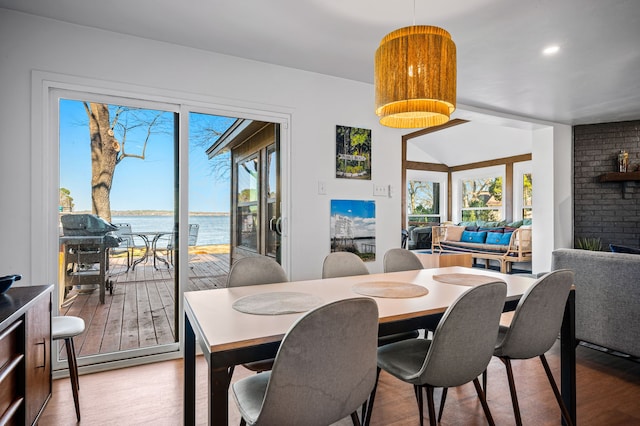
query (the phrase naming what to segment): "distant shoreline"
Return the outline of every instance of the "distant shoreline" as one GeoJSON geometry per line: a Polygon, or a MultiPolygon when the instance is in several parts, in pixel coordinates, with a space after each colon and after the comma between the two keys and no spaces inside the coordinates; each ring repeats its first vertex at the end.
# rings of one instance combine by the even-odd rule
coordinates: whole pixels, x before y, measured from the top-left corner
{"type": "MultiPolygon", "coordinates": [[[[173,216],[174,212],[170,211],[158,210],[124,210],[120,211],[116,210],[111,210],[111,216],[173,216]]],[[[227,212],[189,212],[189,216],[228,216],[231,215],[227,212]]],[[[91,211],[76,211],[72,213],[79,214],[91,214],[91,211]]]]}

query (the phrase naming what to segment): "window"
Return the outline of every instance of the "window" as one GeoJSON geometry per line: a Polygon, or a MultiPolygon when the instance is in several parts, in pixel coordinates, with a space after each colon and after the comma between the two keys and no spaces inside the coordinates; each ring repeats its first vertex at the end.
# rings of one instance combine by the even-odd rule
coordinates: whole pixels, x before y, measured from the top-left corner
{"type": "Polygon", "coordinates": [[[440,183],[436,182],[417,180],[409,180],[407,184],[407,205],[408,221],[409,225],[417,225],[432,222],[440,223],[440,183]]]}
{"type": "Polygon", "coordinates": [[[237,170],[238,182],[237,205],[238,213],[237,217],[238,223],[237,233],[238,245],[256,251],[258,247],[258,235],[257,231],[258,221],[258,176],[259,172],[258,167],[259,163],[257,154],[238,163],[237,170]]]}
{"type": "Polygon", "coordinates": [[[474,221],[478,220],[489,221],[498,221],[502,220],[502,207],[503,179],[500,177],[478,178],[465,179],[461,181],[462,185],[462,193],[461,205],[462,221],[474,221]]]}

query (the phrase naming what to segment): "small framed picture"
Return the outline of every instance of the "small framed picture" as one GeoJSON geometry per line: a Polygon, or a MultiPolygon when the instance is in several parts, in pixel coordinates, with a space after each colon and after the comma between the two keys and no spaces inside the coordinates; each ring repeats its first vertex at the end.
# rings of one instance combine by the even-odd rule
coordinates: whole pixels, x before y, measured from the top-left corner
{"type": "Polygon", "coordinates": [[[336,178],[367,180],[371,180],[371,131],[372,130],[338,125],[336,128],[336,178]]]}

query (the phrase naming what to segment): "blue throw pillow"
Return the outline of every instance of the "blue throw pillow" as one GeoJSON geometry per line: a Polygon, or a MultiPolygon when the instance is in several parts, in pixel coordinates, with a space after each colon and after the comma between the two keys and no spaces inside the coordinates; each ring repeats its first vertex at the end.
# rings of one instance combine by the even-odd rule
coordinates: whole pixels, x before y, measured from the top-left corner
{"type": "Polygon", "coordinates": [[[479,232],[463,231],[460,241],[463,242],[477,243],[484,244],[486,239],[487,233],[488,232],[479,232]]]}
{"type": "Polygon", "coordinates": [[[504,235],[502,232],[488,232],[487,235],[485,244],[502,244],[501,241],[504,235]]]}
{"type": "Polygon", "coordinates": [[[500,234],[502,238],[500,240],[499,244],[502,245],[509,245],[511,237],[513,233],[514,232],[506,232],[502,234],[500,234]]]}

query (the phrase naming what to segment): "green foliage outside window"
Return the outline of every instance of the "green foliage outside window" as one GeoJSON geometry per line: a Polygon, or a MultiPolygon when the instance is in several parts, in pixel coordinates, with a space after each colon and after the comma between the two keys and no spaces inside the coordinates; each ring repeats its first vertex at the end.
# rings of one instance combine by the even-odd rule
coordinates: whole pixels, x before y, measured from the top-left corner
{"type": "Polygon", "coordinates": [[[502,195],[503,191],[503,181],[502,177],[495,177],[493,178],[471,179],[462,181],[462,221],[474,221],[478,220],[487,221],[497,221],[501,220],[502,195]]]}
{"type": "Polygon", "coordinates": [[[416,223],[440,222],[440,184],[436,182],[410,180],[407,185],[407,198],[408,220],[409,224],[416,223]]]}
{"type": "Polygon", "coordinates": [[[532,177],[531,173],[523,174],[523,219],[532,219],[532,177]]]}

